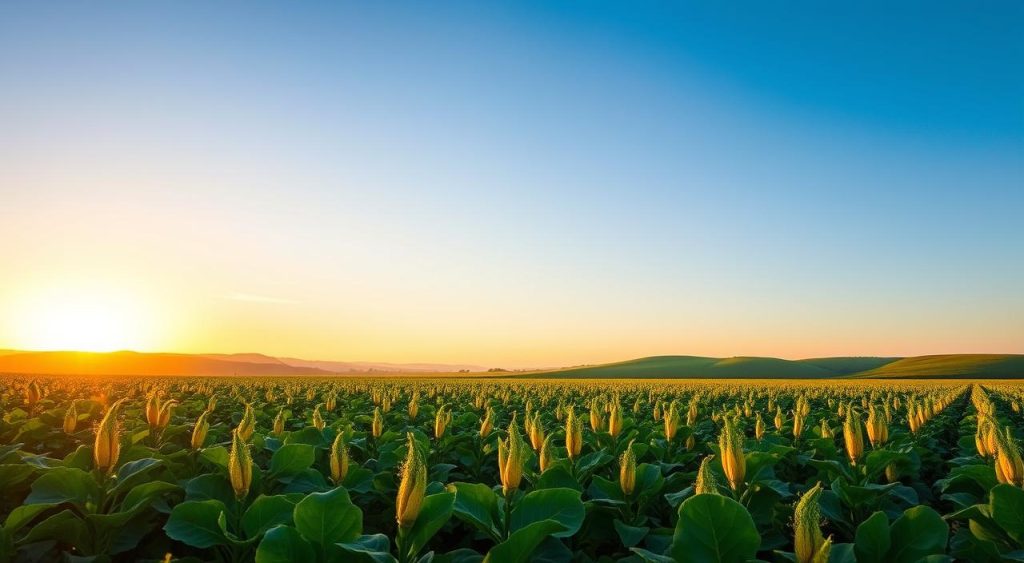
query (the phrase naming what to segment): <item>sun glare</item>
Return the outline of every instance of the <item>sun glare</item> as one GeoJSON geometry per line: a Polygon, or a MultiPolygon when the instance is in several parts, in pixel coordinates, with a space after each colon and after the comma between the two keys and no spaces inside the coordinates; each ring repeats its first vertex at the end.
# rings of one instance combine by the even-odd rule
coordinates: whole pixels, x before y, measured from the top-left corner
{"type": "Polygon", "coordinates": [[[20,311],[17,315],[19,348],[34,350],[64,350],[102,352],[131,349],[136,350],[148,348],[149,335],[143,304],[126,294],[103,290],[65,289],[40,292],[22,301],[20,311]]]}

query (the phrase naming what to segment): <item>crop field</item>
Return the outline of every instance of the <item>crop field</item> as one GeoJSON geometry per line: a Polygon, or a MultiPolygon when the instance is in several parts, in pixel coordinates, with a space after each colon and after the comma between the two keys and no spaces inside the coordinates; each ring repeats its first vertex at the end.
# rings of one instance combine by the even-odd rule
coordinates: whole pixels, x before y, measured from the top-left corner
{"type": "Polygon", "coordinates": [[[1024,384],[1011,381],[738,381],[627,381],[452,379],[7,377],[0,380],[0,561],[447,562],[583,561],[810,562],[1024,561],[1024,472],[1019,445],[1024,429],[1024,384]]]}

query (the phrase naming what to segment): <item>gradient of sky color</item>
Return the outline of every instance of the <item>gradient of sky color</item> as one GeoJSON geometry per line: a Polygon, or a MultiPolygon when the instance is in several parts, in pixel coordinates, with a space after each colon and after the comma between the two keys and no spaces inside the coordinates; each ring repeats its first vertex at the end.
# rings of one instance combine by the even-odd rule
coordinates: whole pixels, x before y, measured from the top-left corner
{"type": "Polygon", "coordinates": [[[124,347],[147,350],[258,352],[322,359],[465,362],[512,367],[572,365],[660,354],[812,356],[1024,351],[1024,6],[1021,2],[801,3],[544,2],[420,3],[5,3],[0,13],[0,348],[46,348],[53,308],[116,310],[124,347]]]}

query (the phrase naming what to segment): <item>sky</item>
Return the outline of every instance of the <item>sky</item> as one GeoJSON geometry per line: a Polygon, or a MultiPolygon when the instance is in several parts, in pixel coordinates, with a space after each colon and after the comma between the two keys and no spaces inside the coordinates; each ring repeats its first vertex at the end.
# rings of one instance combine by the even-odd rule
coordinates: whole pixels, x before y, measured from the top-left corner
{"type": "Polygon", "coordinates": [[[1024,3],[1012,2],[727,3],[607,2],[288,2],[5,3],[0,6],[0,348],[264,353],[317,359],[469,363],[506,368],[577,365],[664,354],[802,357],[983,352],[1024,353],[1024,27],[1024,3]]]}

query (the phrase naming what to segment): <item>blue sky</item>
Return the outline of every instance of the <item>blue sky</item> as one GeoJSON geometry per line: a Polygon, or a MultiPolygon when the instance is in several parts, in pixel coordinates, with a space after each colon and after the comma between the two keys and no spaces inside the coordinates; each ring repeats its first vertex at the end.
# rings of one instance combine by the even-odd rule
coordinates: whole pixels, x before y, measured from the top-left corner
{"type": "MultiPolygon", "coordinates": [[[[322,4],[7,4],[0,9],[0,192],[7,208],[0,232],[2,258],[19,274],[0,285],[9,306],[46,283],[57,295],[84,281],[150,303],[162,328],[134,348],[262,352],[328,358],[559,365],[665,353],[801,356],[984,351],[1024,352],[1024,233],[1024,6],[1018,2],[741,5],[589,2],[322,4]],[[266,296],[268,301],[235,302],[230,295],[266,296]]],[[[16,316],[0,327],[0,343],[19,344],[16,316]]]]}

